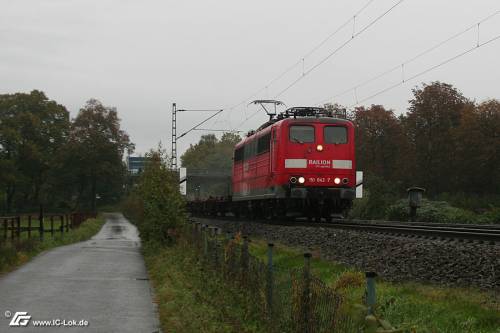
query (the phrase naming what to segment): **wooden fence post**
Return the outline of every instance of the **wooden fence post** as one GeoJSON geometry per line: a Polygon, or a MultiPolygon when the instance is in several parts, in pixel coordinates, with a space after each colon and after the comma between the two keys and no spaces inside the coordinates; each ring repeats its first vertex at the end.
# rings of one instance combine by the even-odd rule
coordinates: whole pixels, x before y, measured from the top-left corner
{"type": "Polygon", "coordinates": [[[16,219],[17,228],[16,233],[17,239],[20,240],[21,236],[21,216],[17,216],[16,219]]]}
{"type": "Polygon", "coordinates": [[[8,236],[8,222],[5,218],[2,222],[3,222],[4,236],[4,240],[7,240],[8,236]]]}
{"type": "Polygon", "coordinates": [[[64,216],[62,215],[59,216],[60,222],[60,230],[62,236],[64,232],[64,216]]]}
{"type": "Polygon", "coordinates": [[[28,217],[28,239],[31,239],[31,235],[32,219],[30,214],[28,217]]]}
{"type": "Polygon", "coordinates": [[[11,229],[10,227],[11,233],[11,240],[14,240],[15,234],[15,222],[14,218],[11,218],[11,229]]]}
{"type": "Polygon", "coordinates": [[[40,205],[39,218],[39,235],[40,241],[43,241],[44,237],[44,231],[45,233],[44,226],[44,222],[43,207],[44,206],[40,205]]]}
{"type": "Polygon", "coordinates": [[[54,235],[54,220],[53,216],[50,216],[50,225],[51,229],[50,227],[51,237],[55,236],[54,235]]]}

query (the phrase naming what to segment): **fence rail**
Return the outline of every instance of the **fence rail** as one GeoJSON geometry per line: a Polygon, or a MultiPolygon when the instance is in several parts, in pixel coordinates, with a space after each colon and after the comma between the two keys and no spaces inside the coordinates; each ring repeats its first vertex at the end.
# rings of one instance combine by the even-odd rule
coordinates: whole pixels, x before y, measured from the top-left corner
{"type": "Polygon", "coordinates": [[[237,287],[245,293],[250,303],[262,311],[261,315],[272,332],[298,332],[305,333],[328,332],[358,332],[359,328],[348,318],[344,318],[340,309],[345,299],[312,274],[310,265],[311,257],[309,253],[304,254],[304,266],[296,269],[278,267],[273,261],[274,249],[273,243],[268,245],[266,262],[252,255],[249,250],[249,240],[246,236],[241,238],[228,235],[221,235],[221,229],[197,223],[192,223],[187,234],[188,242],[194,249],[195,255],[204,267],[204,271],[209,271],[229,284],[237,287]]]}
{"type": "Polygon", "coordinates": [[[26,238],[30,239],[34,237],[34,234],[38,234],[38,239],[43,240],[45,233],[49,233],[53,237],[57,233],[62,234],[80,226],[87,218],[96,218],[96,213],[89,213],[75,212],[77,213],[61,214],[46,214],[41,217],[36,214],[24,214],[13,216],[0,217],[0,239],[5,241],[9,240],[14,241],[19,240],[23,237],[23,233],[26,233],[26,238]]]}

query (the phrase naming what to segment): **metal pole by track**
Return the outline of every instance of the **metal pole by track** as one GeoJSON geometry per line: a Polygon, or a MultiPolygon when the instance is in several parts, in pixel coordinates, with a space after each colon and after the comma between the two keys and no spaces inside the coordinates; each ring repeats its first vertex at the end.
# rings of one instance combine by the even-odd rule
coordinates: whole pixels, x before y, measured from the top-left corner
{"type": "Polygon", "coordinates": [[[176,113],[177,115],[176,103],[173,103],[172,106],[172,144],[171,151],[172,165],[172,169],[175,170],[177,169],[177,144],[176,123],[176,113]]]}

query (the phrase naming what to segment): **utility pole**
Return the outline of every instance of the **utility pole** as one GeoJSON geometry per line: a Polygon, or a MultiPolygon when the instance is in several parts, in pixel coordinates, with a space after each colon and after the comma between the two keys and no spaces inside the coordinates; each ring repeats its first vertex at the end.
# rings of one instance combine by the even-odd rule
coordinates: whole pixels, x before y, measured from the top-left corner
{"type": "Polygon", "coordinates": [[[176,118],[177,112],[176,103],[173,103],[172,106],[172,144],[171,151],[172,165],[172,169],[175,170],[177,169],[177,144],[176,123],[176,118]]]}

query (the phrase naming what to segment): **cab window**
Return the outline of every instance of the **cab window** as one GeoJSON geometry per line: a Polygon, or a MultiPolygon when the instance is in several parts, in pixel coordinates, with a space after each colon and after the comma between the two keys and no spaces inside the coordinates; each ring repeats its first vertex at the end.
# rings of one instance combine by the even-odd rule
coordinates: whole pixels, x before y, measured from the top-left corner
{"type": "Polygon", "coordinates": [[[258,139],[257,148],[257,154],[261,154],[269,151],[270,146],[271,134],[270,132],[262,136],[258,139]]]}
{"type": "Polygon", "coordinates": [[[313,126],[301,125],[292,125],[294,126],[290,126],[289,135],[289,139],[291,142],[302,143],[311,143],[315,142],[315,130],[313,126]]]}
{"type": "Polygon", "coordinates": [[[244,147],[244,160],[248,160],[256,156],[257,150],[257,140],[254,139],[249,142],[246,143],[244,147]]]}
{"type": "Polygon", "coordinates": [[[324,143],[331,144],[343,144],[347,143],[347,128],[342,126],[328,126],[324,127],[324,143]]]}
{"type": "Polygon", "coordinates": [[[244,148],[243,146],[235,150],[234,159],[235,162],[239,162],[243,160],[244,154],[244,148]]]}

